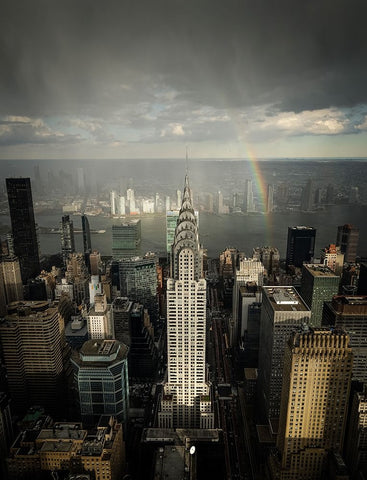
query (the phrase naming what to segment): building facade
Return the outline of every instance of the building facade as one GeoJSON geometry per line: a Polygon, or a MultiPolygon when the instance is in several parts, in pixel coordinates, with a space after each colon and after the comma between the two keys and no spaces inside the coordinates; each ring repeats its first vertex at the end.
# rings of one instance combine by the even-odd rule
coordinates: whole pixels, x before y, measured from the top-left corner
{"type": "Polygon", "coordinates": [[[339,289],[340,277],[334,274],[335,273],[326,266],[314,264],[304,264],[302,269],[301,292],[301,296],[311,310],[311,319],[310,324],[313,326],[321,326],[324,302],[331,301],[332,297],[337,294],[339,289]]]}
{"type": "Polygon", "coordinates": [[[367,296],[355,296],[341,295],[339,296],[334,296],[331,301],[326,302],[324,310],[322,322],[323,326],[331,326],[344,329],[348,334],[350,338],[350,345],[353,349],[354,356],[353,369],[353,379],[363,382],[367,382],[367,344],[366,340],[367,336],[367,296]]]}
{"type": "Polygon", "coordinates": [[[23,284],[26,284],[27,280],[31,278],[35,278],[40,273],[39,250],[34,213],[30,178],[7,178],[6,182],[10,215],[13,239],[14,254],[19,258],[23,284]]]}
{"type": "Polygon", "coordinates": [[[359,229],[350,224],[346,224],[338,227],[337,234],[336,246],[339,246],[341,251],[344,255],[344,261],[350,263],[354,263],[356,260],[357,252],[359,237],[359,229]]]}
{"type": "Polygon", "coordinates": [[[302,226],[298,226],[294,227],[288,227],[287,249],[286,258],[286,264],[288,268],[291,265],[301,268],[304,262],[309,263],[314,256],[314,250],[316,233],[316,229],[312,227],[302,226]]]}
{"type": "Polygon", "coordinates": [[[23,411],[30,405],[41,405],[53,412],[62,411],[58,402],[63,386],[63,375],[65,339],[60,317],[56,307],[50,307],[48,301],[38,302],[17,302],[8,307],[8,314],[0,323],[0,336],[4,361],[6,366],[9,389],[11,395],[13,408],[16,412],[23,411]]]}
{"type": "Polygon", "coordinates": [[[115,416],[119,422],[126,423],[128,417],[129,397],[128,366],[127,362],[128,348],[116,340],[90,340],[85,343],[79,352],[74,352],[72,358],[72,363],[74,371],[74,379],[78,390],[81,416],[84,422],[89,425],[93,425],[102,414],[115,416]]]}
{"type": "Polygon", "coordinates": [[[112,226],[112,257],[115,259],[128,258],[140,255],[141,235],[141,220],[132,220],[132,221],[112,226]]]}
{"type": "Polygon", "coordinates": [[[294,329],[304,324],[309,324],[311,312],[293,286],[283,287],[275,286],[273,287],[263,287],[260,330],[259,351],[259,373],[258,384],[259,401],[263,408],[265,415],[268,419],[279,417],[283,370],[284,350],[287,341],[294,329]]]}
{"type": "Polygon", "coordinates": [[[342,453],[346,424],[353,358],[348,335],[340,330],[316,328],[305,329],[298,333],[294,333],[287,343],[284,356],[283,386],[277,446],[279,457],[274,456],[269,459],[273,469],[273,478],[284,480],[317,480],[326,477],[326,464],[328,452],[342,453]]]}
{"type": "Polygon", "coordinates": [[[73,223],[69,215],[63,215],[60,223],[61,243],[61,251],[63,259],[65,266],[70,254],[75,252],[75,245],[74,230],[73,223]]]}

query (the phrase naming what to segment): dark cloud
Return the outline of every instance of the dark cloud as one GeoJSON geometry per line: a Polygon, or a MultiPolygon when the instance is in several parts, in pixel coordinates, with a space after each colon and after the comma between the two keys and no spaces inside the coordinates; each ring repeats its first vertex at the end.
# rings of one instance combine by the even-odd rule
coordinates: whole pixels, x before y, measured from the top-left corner
{"type": "Polygon", "coordinates": [[[117,107],[152,99],[152,88],[165,86],[176,90],[181,98],[195,103],[223,108],[275,103],[280,109],[298,111],[336,106],[350,106],[367,101],[367,53],[365,27],[367,4],[364,0],[309,0],[304,2],[263,0],[181,0],[119,0],[113,1],[71,0],[4,0],[0,20],[0,113],[23,115],[85,114],[107,116],[117,107]]]}

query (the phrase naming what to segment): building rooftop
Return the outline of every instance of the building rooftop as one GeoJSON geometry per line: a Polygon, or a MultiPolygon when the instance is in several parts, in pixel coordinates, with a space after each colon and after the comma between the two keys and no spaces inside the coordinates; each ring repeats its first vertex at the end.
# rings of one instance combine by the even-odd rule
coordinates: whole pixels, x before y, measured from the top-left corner
{"type": "Polygon", "coordinates": [[[303,267],[311,274],[315,277],[333,277],[338,279],[339,281],[339,276],[335,275],[335,272],[334,272],[329,268],[327,266],[315,264],[304,264],[303,267]]]}
{"type": "Polygon", "coordinates": [[[269,287],[263,287],[263,291],[267,296],[273,309],[276,311],[309,311],[309,309],[302,299],[293,286],[273,286],[269,287]]]}
{"type": "Polygon", "coordinates": [[[159,448],[156,456],[154,478],[157,479],[174,480],[178,479],[185,478],[185,448],[182,446],[167,446],[159,448]]]}
{"type": "Polygon", "coordinates": [[[52,440],[52,439],[59,440],[82,440],[87,436],[87,431],[82,429],[82,423],[59,423],[50,428],[41,430],[37,438],[37,441],[52,440]]]}
{"type": "Polygon", "coordinates": [[[61,441],[63,442],[57,441],[45,441],[42,446],[40,450],[42,451],[40,452],[69,452],[73,447],[73,442],[71,441],[61,441]]]}
{"type": "Polygon", "coordinates": [[[106,363],[111,363],[123,360],[127,358],[128,351],[128,347],[122,343],[116,340],[111,340],[96,339],[92,340],[89,340],[84,343],[79,353],[75,351],[72,356],[73,360],[80,365],[91,364],[95,365],[100,364],[106,365],[106,363]]]}

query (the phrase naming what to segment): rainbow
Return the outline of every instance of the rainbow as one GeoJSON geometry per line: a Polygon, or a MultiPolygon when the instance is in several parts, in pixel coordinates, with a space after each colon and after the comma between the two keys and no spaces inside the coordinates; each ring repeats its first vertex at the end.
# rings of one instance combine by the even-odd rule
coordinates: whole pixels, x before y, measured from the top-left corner
{"type": "MultiPolygon", "coordinates": [[[[246,123],[237,112],[233,111],[228,112],[236,131],[238,141],[240,145],[240,158],[243,158],[249,162],[250,169],[255,185],[255,187],[259,195],[259,199],[262,205],[262,210],[266,212],[267,192],[267,183],[264,178],[260,166],[260,164],[254,151],[250,144],[247,140],[245,135],[246,127],[246,123]]],[[[264,215],[265,231],[265,239],[268,245],[271,245],[272,241],[272,215],[264,215]]]]}

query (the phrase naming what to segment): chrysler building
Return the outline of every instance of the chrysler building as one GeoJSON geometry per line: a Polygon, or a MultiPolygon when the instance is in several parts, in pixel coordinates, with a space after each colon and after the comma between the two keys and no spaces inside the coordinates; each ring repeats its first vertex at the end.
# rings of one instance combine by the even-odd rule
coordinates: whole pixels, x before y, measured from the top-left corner
{"type": "Polygon", "coordinates": [[[175,232],[175,237],[171,249],[171,270],[167,285],[167,353],[168,379],[164,386],[158,419],[160,428],[214,428],[214,419],[209,384],[206,377],[206,281],[203,277],[203,250],[199,243],[198,228],[192,202],[192,197],[188,178],[186,174],[181,207],[175,232]]]}

